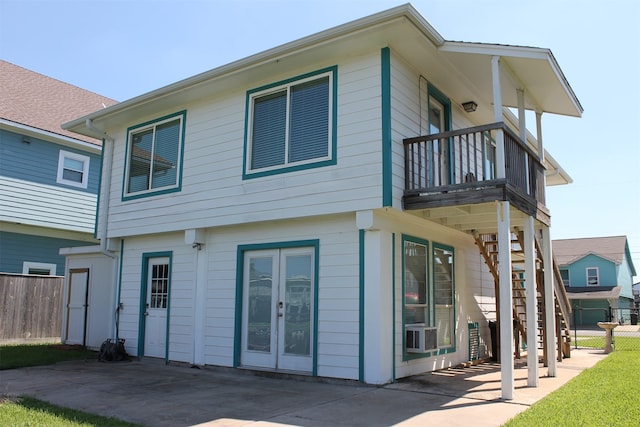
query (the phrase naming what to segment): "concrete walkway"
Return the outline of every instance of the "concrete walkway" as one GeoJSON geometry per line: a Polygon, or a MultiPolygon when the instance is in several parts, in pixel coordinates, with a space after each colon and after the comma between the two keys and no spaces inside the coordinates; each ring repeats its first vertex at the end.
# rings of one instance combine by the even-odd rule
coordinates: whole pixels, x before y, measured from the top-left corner
{"type": "Polygon", "coordinates": [[[452,369],[410,377],[382,387],[367,386],[356,382],[321,380],[301,377],[285,378],[234,369],[209,367],[200,369],[179,365],[166,365],[161,361],[146,358],[140,361],[101,363],[96,361],[64,362],[55,365],[0,371],[0,394],[7,396],[27,395],[56,404],[148,426],[281,426],[405,426],[498,426],[533,404],[606,356],[601,350],[585,349],[572,350],[572,357],[558,364],[558,375],[553,378],[545,377],[547,369],[541,366],[539,388],[527,388],[527,368],[516,363],[515,399],[508,401],[500,400],[500,378],[499,365],[490,363],[461,369],[452,369]]]}

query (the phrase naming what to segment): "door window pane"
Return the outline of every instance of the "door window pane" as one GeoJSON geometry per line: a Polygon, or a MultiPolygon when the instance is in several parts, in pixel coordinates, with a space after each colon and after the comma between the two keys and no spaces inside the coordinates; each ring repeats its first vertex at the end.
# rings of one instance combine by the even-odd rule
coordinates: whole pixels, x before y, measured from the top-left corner
{"type": "Polygon", "coordinates": [[[151,288],[150,303],[149,307],[152,308],[166,309],[168,301],[169,268],[169,264],[156,264],[152,266],[151,288]]]}
{"type": "Polygon", "coordinates": [[[273,278],[273,261],[272,257],[259,257],[250,259],[248,310],[247,349],[256,351],[271,352],[271,333],[273,278]]]}
{"type": "Polygon", "coordinates": [[[311,255],[296,255],[292,256],[286,256],[286,263],[285,270],[286,274],[285,283],[285,291],[284,352],[289,354],[302,355],[310,355],[311,344],[310,342],[311,336],[310,323],[312,271],[312,259],[311,255]]]}

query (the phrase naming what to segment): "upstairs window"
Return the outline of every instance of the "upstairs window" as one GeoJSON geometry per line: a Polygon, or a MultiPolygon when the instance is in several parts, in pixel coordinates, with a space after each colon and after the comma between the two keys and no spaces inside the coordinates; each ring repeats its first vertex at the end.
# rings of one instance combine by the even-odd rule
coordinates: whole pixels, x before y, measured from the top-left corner
{"type": "Polygon", "coordinates": [[[570,286],[570,277],[569,270],[567,269],[560,269],[560,272],[563,284],[566,287],[570,286]]]}
{"type": "Polygon", "coordinates": [[[335,67],[254,90],[248,93],[246,143],[245,178],[260,176],[294,170],[321,166],[335,163],[334,146],[335,106],[335,67]]]}
{"type": "Polygon", "coordinates": [[[128,129],[128,139],[123,200],[154,194],[179,191],[181,182],[181,164],[183,148],[184,126],[186,112],[183,111],[157,120],[132,127],[128,129]]]}
{"type": "Polygon", "coordinates": [[[587,282],[587,286],[598,286],[599,284],[599,269],[596,267],[588,267],[586,270],[587,282]]]}
{"type": "Polygon", "coordinates": [[[57,176],[57,183],[83,188],[87,188],[88,183],[88,179],[90,159],[88,156],[61,150],[59,153],[59,158],[57,176]]]}

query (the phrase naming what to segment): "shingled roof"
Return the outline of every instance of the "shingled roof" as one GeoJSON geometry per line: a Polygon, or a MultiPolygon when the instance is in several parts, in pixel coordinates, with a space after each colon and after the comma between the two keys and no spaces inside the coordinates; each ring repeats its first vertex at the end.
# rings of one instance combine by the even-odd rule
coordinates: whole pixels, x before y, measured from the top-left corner
{"type": "Polygon", "coordinates": [[[559,265],[567,265],[572,263],[589,254],[594,254],[612,261],[618,265],[622,263],[626,250],[627,244],[627,240],[626,236],[613,236],[609,237],[581,238],[570,239],[553,240],[552,245],[554,257],[559,265]]]}
{"type": "Polygon", "coordinates": [[[71,120],[117,103],[116,101],[44,75],[23,68],[0,59],[0,119],[42,130],[98,145],[102,141],[61,129],[61,124],[71,120]]]}

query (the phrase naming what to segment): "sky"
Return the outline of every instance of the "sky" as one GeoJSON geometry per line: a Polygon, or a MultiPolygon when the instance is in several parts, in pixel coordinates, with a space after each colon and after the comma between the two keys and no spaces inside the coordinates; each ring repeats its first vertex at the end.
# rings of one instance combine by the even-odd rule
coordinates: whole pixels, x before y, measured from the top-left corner
{"type": "MultiPolygon", "coordinates": [[[[584,109],[583,118],[543,115],[543,140],[547,150],[573,178],[573,184],[548,188],[547,203],[552,215],[552,239],[627,235],[634,265],[640,281],[640,1],[636,0],[485,0],[413,0],[412,5],[447,40],[543,47],[551,50],[584,109]]],[[[403,4],[404,0],[221,0],[0,0],[0,59],[117,100],[122,101],[242,58],[353,20],[403,4]]],[[[535,132],[535,123],[529,122],[529,128],[535,132]]]]}

